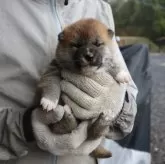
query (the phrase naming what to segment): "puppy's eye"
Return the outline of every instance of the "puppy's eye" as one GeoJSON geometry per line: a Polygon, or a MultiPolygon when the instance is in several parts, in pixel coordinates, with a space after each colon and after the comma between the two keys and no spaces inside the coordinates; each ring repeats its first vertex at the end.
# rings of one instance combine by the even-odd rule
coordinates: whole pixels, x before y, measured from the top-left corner
{"type": "Polygon", "coordinates": [[[96,45],[95,46],[99,47],[105,44],[102,42],[96,42],[92,44],[96,45]]]}
{"type": "Polygon", "coordinates": [[[74,43],[69,44],[72,46],[70,47],[80,48],[82,46],[80,44],[74,43]]]}

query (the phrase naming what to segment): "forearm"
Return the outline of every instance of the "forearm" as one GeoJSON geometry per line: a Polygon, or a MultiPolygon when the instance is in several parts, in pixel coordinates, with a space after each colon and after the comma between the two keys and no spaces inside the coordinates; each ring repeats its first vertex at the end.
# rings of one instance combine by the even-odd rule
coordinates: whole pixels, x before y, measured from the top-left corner
{"type": "Polygon", "coordinates": [[[7,160],[21,157],[27,155],[28,151],[28,149],[26,144],[26,140],[24,136],[22,121],[23,123],[23,114],[25,113],[16,111],[14,109],[6,108],[2,108],[4,109],[0,109],[0,149],[0,160],[7,160]]]}
{"type": "Polygon", "coordinates": [[[117,140],[119,140],[123,138],[127,135],[130,134],[134,126],[135,116],[136,118],[137,108],[136,101],[134,97],[130,92],[126,92],[125,100],[123,106],[123,107],[120,113],[117,117],[113,123],[113,124],[109,129],[109,133],[107,134],[107,138],[117,140]]]}
{"type": "MultiPolygon", "coordinates": [[[[134,126],[135,116],[136,118],[137,108],[136,99],[138,91],[137,87],[134,82],[130,74],[131,79],[127,85],[126,90],[126,94],[125,98],[121,112],[116,119],[115,123],[114,121],[114,126],[110,128],[110,134],[111,138],[115,139],[116,140],[124,138],[126,135],[130,134],[134,126]]],[[[120,50],[119,49],[118,44],[117,46],[118,58],[121,63],[121,68],[124,69],[129,72],[125,62],[122,54],[120,50]]]]}

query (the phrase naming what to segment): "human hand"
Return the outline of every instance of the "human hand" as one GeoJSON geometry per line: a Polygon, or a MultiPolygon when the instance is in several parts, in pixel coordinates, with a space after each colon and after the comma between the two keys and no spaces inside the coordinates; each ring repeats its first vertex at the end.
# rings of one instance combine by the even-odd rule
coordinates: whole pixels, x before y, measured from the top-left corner
{"type": "MultiPolygon", "coordinates": [[[[61,135],[58,134],[58,135],[51,132],[48,126],[48,124],[53,123],[57,123],[55,122],[59,121],[56,117],[56,112],[53,110],[49,112],[46,112],[38,108],[33,111],[32,116],[32,125],[35,138],[37,142],[37,144],[40,148],[49,152],[55,155],[61,155],[74,154],[81,155],[79,154],[85,155],[89,154],[99,145],[101,141],[101,137],[97,139],[91,141],[87,141],[87,136],[88,122],[86,121],[81,122],[78,127],[70,133],[61,135]]],[[[65,105],[64,107],[60,106],[58,106],[56,110],[65,110],[65,105]]]]}
{"type": "Polygon", "coordinates": [[[105,72],[101,72],[93,75],[89,77],[87,77],[69,72],[63,70],[61,74],[64,79],[61,83],[61,89],[63,93],[62,96],[63,101],[70,106],[75,116],[80,119],[88,119],[97,117],[101,112],[107,113],[107,117],[108,115],[110,120],[114,120],[117,117],[121,110],[123,105],[126,88],[126,84],[120,84],[115,81],[112,77],[112,76],[105,72]]]}

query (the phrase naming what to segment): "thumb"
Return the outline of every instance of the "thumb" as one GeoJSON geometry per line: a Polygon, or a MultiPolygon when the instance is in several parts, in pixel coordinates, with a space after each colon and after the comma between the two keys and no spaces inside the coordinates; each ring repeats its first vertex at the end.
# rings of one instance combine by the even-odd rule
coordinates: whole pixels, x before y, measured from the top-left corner
{"type": "Polygon", "coordinates": [[[64,114],[64,108],[62,106],[58,105],[56,109],[48,112],[43,110],[40,108],[35,109],[34,113],[35,111],[35,114],[33,116],[34,121],[37,120],[40,122],[41,122],[46,125],[53,123],[55,123],[61,120],[64,114]]]}
{"type": "Polygon", "coordinates": [[[112,83],[116,83],[117,82],[113,79],[112,75],[108,74],[110,73],[104,72],[97,72],[99,73],[95,74],[92,76],[90,78],[102,86],[106,86],[105,87],[114,84],[112,83]]]}

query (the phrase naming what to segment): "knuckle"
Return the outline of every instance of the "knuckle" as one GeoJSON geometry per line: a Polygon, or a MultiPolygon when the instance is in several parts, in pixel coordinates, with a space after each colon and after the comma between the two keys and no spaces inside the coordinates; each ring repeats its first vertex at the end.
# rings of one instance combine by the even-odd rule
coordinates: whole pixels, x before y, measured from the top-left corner
{"type": "Polygon", "coordinates": [[[89,99],[87,103],[89,103],[87,105],[89,110],[95,110],[96,106],[97,106],[97,102],[95,98],[91,99],[89,99]]]}
{"type": "Polygon", "coordinates": [[[95,107],[99,108],[98,107],[100,108],[102,105],[102,104],[104,101],[102,97],[97,97],[99,98],[95,99],[95,107]]]}

